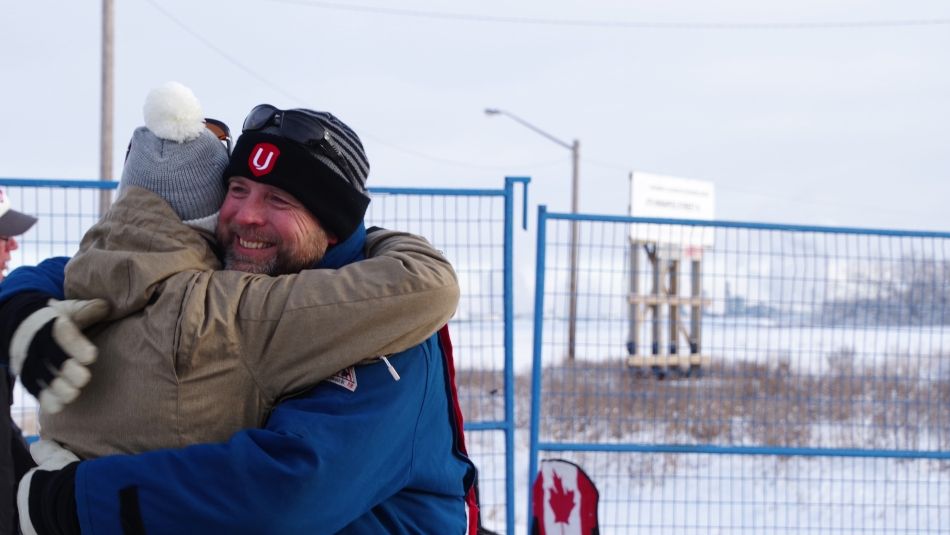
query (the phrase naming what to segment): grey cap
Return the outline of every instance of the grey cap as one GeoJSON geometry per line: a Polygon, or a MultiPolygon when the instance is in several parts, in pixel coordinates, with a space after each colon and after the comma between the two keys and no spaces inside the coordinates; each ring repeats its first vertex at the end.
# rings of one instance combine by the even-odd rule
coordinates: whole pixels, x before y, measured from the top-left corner
{"type": "Polygon", "coordinates": [[[146,126],[138,128],[134,131],[122,173],[120,189],[129,186],[143,187],[163,197],[184,223],[213,230],[218,212],[226,194],[223,172],[228,163],[228,151],[219,139],[206,127],[200,104],[191,90],[178,82],[168,82],[150,92],[143,107],[146,126]]]}
{"type": "Polygon", "coordinates": [[[180,142],[159,138],[146,127],[139,127],[134,131],[128,156],[122,172],[121,186],[138,186],[148,189],[164,198],[183,221],[204,219],[217,213],[224,199],[226,193],[222,176],[228,162],[227,150],[218,138],[207,129],[203,130],[196,139],[180,142]]]}

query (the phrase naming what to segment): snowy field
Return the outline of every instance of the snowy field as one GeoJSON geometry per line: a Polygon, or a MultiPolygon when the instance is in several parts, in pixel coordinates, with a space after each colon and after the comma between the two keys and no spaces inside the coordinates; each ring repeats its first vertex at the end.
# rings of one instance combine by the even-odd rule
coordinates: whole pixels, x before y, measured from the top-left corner
{"type": "MultiPolygon", "coordinates": [[[[541,458],[563,458],[579,464],[592,477],[600,492],[599,520],[602,533],[699,534],[766,533],[784,534],[917,533],[950,533],[950,462],[854,458],[818,458],[695,454],[554,453],[546,455],[542,452],[541,458]]],[[[518,433],[516,457],[516,534],[527,534],[526,518],[528,434],[518,433]]],[[[503,533],[504,508],[490,506],[482,516],[489,527],[503,533]]],[[[482,444],[481,434],[470,434],[471,448],[502,448],[500,437],[494,445],[482,444]]]]}
{"type": "MultiPolygon", "coordinates": [[[[564,458],[576,462],[588,472],[601,492],[599,515],[602,533],[712,534],[745,533],[950,533],[950,461],[918,459],[655,453],[541,453],[539,458],[564,458]]],[[[924,386],[950,381],[950,364],[942,349],[950,344],[950,328],[853,329],[849,328],[781,327],[750,319],[729,322],[710,317],[703,325],[705,347],[716,365],[727,371],[738,363],[751,363],[756,373],[785,373],[789,379],[779,389],[810,384],[803,379],[843,373],[863,382],[881,382],[881,374],[892,374],[905,383],[924,386]]],[[[840,421],[809,421],[804,436],[790,414],[760,414],[751,421],[765,427],[765,432],[748,432],[748,415],[735,408],[731,421],[706,436],[689,426],[710,414],[690,415],[679,427],[660,412],[646,420],[636,413],[612,422],[624,432],[612,434],[567,411],[568,426],[547,418],[541,428],[542,440],[590,441],[615,443],[758,444],[763,436],[790,440],[794,446],[950,450],[950,427],[945,412],[931,416],[942,419],[943,435],[930,428],[931,420],[921,421],[920,413],[932,412],[933,405],[906,406],[884,428],[859,407],[880,407],[865,389],[862,404],[840,421]]],[[[461,380],[479,374],[482,382],[461,387],[462,395],[479,396],[477,407],[467,401],[467,423],[504,418],[500,365],[503,337],[495,321],[482,324],[457,324],[453,330],[461,380]]],[[[529,445],[529,389],[533,354],[533,325],[530,317],[517,319],[514,332],[514,365],[518,378],[515,450],[515,533],[526,534],[529,445]]],[[[604,375],[622,376],[627,334],[622,321],[580,322],[578,334],[578,356],[590,369],[585,376],[600,380],[604,399],[620,393],[604,375]]],[[[505,531],[505,449],[503,433],[496,431],[469,431],[467,440],[481,471],[483,518],[490,529],[505,531]]],[[[640,403],[662,403],[677,392],[687,392],[695,403],[711,392],[736,396],[737,389],[720,389],[721,385],[746,382],[751,377],[720,372],[696,378],[660,381],[648,376],[629,383],[638,389],[630,396],[640,403]]],[[[566,362],[562,354],[564,324],[549,320],[545,322],[544,366],[558,368],[566,362]]],[[[17,410],[30,432],[33,402],[17,388],[17,410]]],[[[805,405],[835,402],[836,396],[826,393],[806,401],[805,405]]],[[[565,394],[547,392],[547,402],[565,394]]]]}
{"type": "MultiPolygon", "coordinates": [[[[649,376],[623,382],[626,329],[624,322],[579,322],[578,355],[585,370],[567,365],[563,353],[565,324],[547,320],[541,358],[552,387],[541,399],[557,408],[541,420],[541,440],[622,444],[709,444],[721,446],[787,446],[810,448],[876,449],[881,456],[890,450],[950,451],[950,363],[942,350],[950,340],[950,329],[935,327],[868,329],[775,326],[761,320],[708,318],[703,325],[704,341],[715,366],[699,378],[659,381],[649,376]],[[557,388],[571,380],[572,389],[599,392],[598,408],[608,413],[622,406],[627,416],[601,418],[578,408],[587,401],[557,388]],[[679,423],[657,408],[677,405],[706,408],[704,413],[682,415],[679,423]],[[617,405],[612,398],[625,396],[635,399],[633,405],[617,405]]],[[[791,456],[726,454],[541,452],[539,458],[564,458],[583,466],[599,488],[601,533],[950,533],[950,460],[838,456],[791,456]]],[[[533,326],[529,318],[516,320],[514,365],[518,374],[515,533],[527,533],[529,376],[533,354],[533,326]]],[[[483,481],[491,481],[483,517],[489,528],[504,531],[503,462],[491,455],[481,466],[483,481]]],[[[504,452],[502,432],[469,432],[468,439],[472,452],[504,452]]]]}

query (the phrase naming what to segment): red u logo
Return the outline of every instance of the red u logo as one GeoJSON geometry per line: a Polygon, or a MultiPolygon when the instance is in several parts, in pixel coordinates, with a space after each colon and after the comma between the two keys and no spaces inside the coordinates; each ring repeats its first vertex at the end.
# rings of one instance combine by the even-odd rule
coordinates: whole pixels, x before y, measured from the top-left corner
{"type": "Polygon", "coordinates": [[[273,144],[261,142],[257,144],[252,150],[249,157],[249,167],[251,172],[255,177],[259,177],[272,171],[280,154],[279,149],[273,144]]]}

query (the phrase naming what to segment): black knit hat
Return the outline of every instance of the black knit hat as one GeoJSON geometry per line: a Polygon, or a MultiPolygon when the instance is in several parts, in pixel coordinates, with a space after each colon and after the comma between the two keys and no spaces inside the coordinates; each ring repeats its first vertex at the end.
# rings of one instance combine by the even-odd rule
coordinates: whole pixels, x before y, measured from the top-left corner
{"type": "Polygon", "coordinates": [[[233,176],[240,176],[285,190],[296,198],[320,221],[321,225],[342,241],[349,237],[363,220],[370,200],[365,188],[369,165],[359,137],[346,125],[329,113],[303,109],[281,110],[269,105],[261,105],[252,110],[245,121],[244,130],[236,144],[224,174],[225,183],[233,176]]]}

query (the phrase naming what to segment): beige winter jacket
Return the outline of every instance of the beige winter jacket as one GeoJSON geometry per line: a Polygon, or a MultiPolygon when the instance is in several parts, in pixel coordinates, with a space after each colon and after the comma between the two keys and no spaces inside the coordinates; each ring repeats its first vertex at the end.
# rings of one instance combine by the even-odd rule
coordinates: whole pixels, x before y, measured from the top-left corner
{"type": "Polygon", "coordinates": [[[276,402],[365,359],[402,351],[424,341],[453,315],[459,299],[458,281],[450,264],[422,238],[408,234],[385,231],[370,233],[366,241],[367,259],[336,270],[307,270],[295,275],[272,277],[223,270],[206,237],[183,223],[159,196],[140,188],[128,188],[98,223],[83,237],[79,253],[67,264],[65,289],[67,298],[105,297],[112,306],[110,322],[89,332],[99,351],[98,361],[91,366],[92,378],[77,400],[55,415],[41,414],[41,435],[60,442],[83,458],[225,440],[239,429],[261,426],[276,402]]]}

